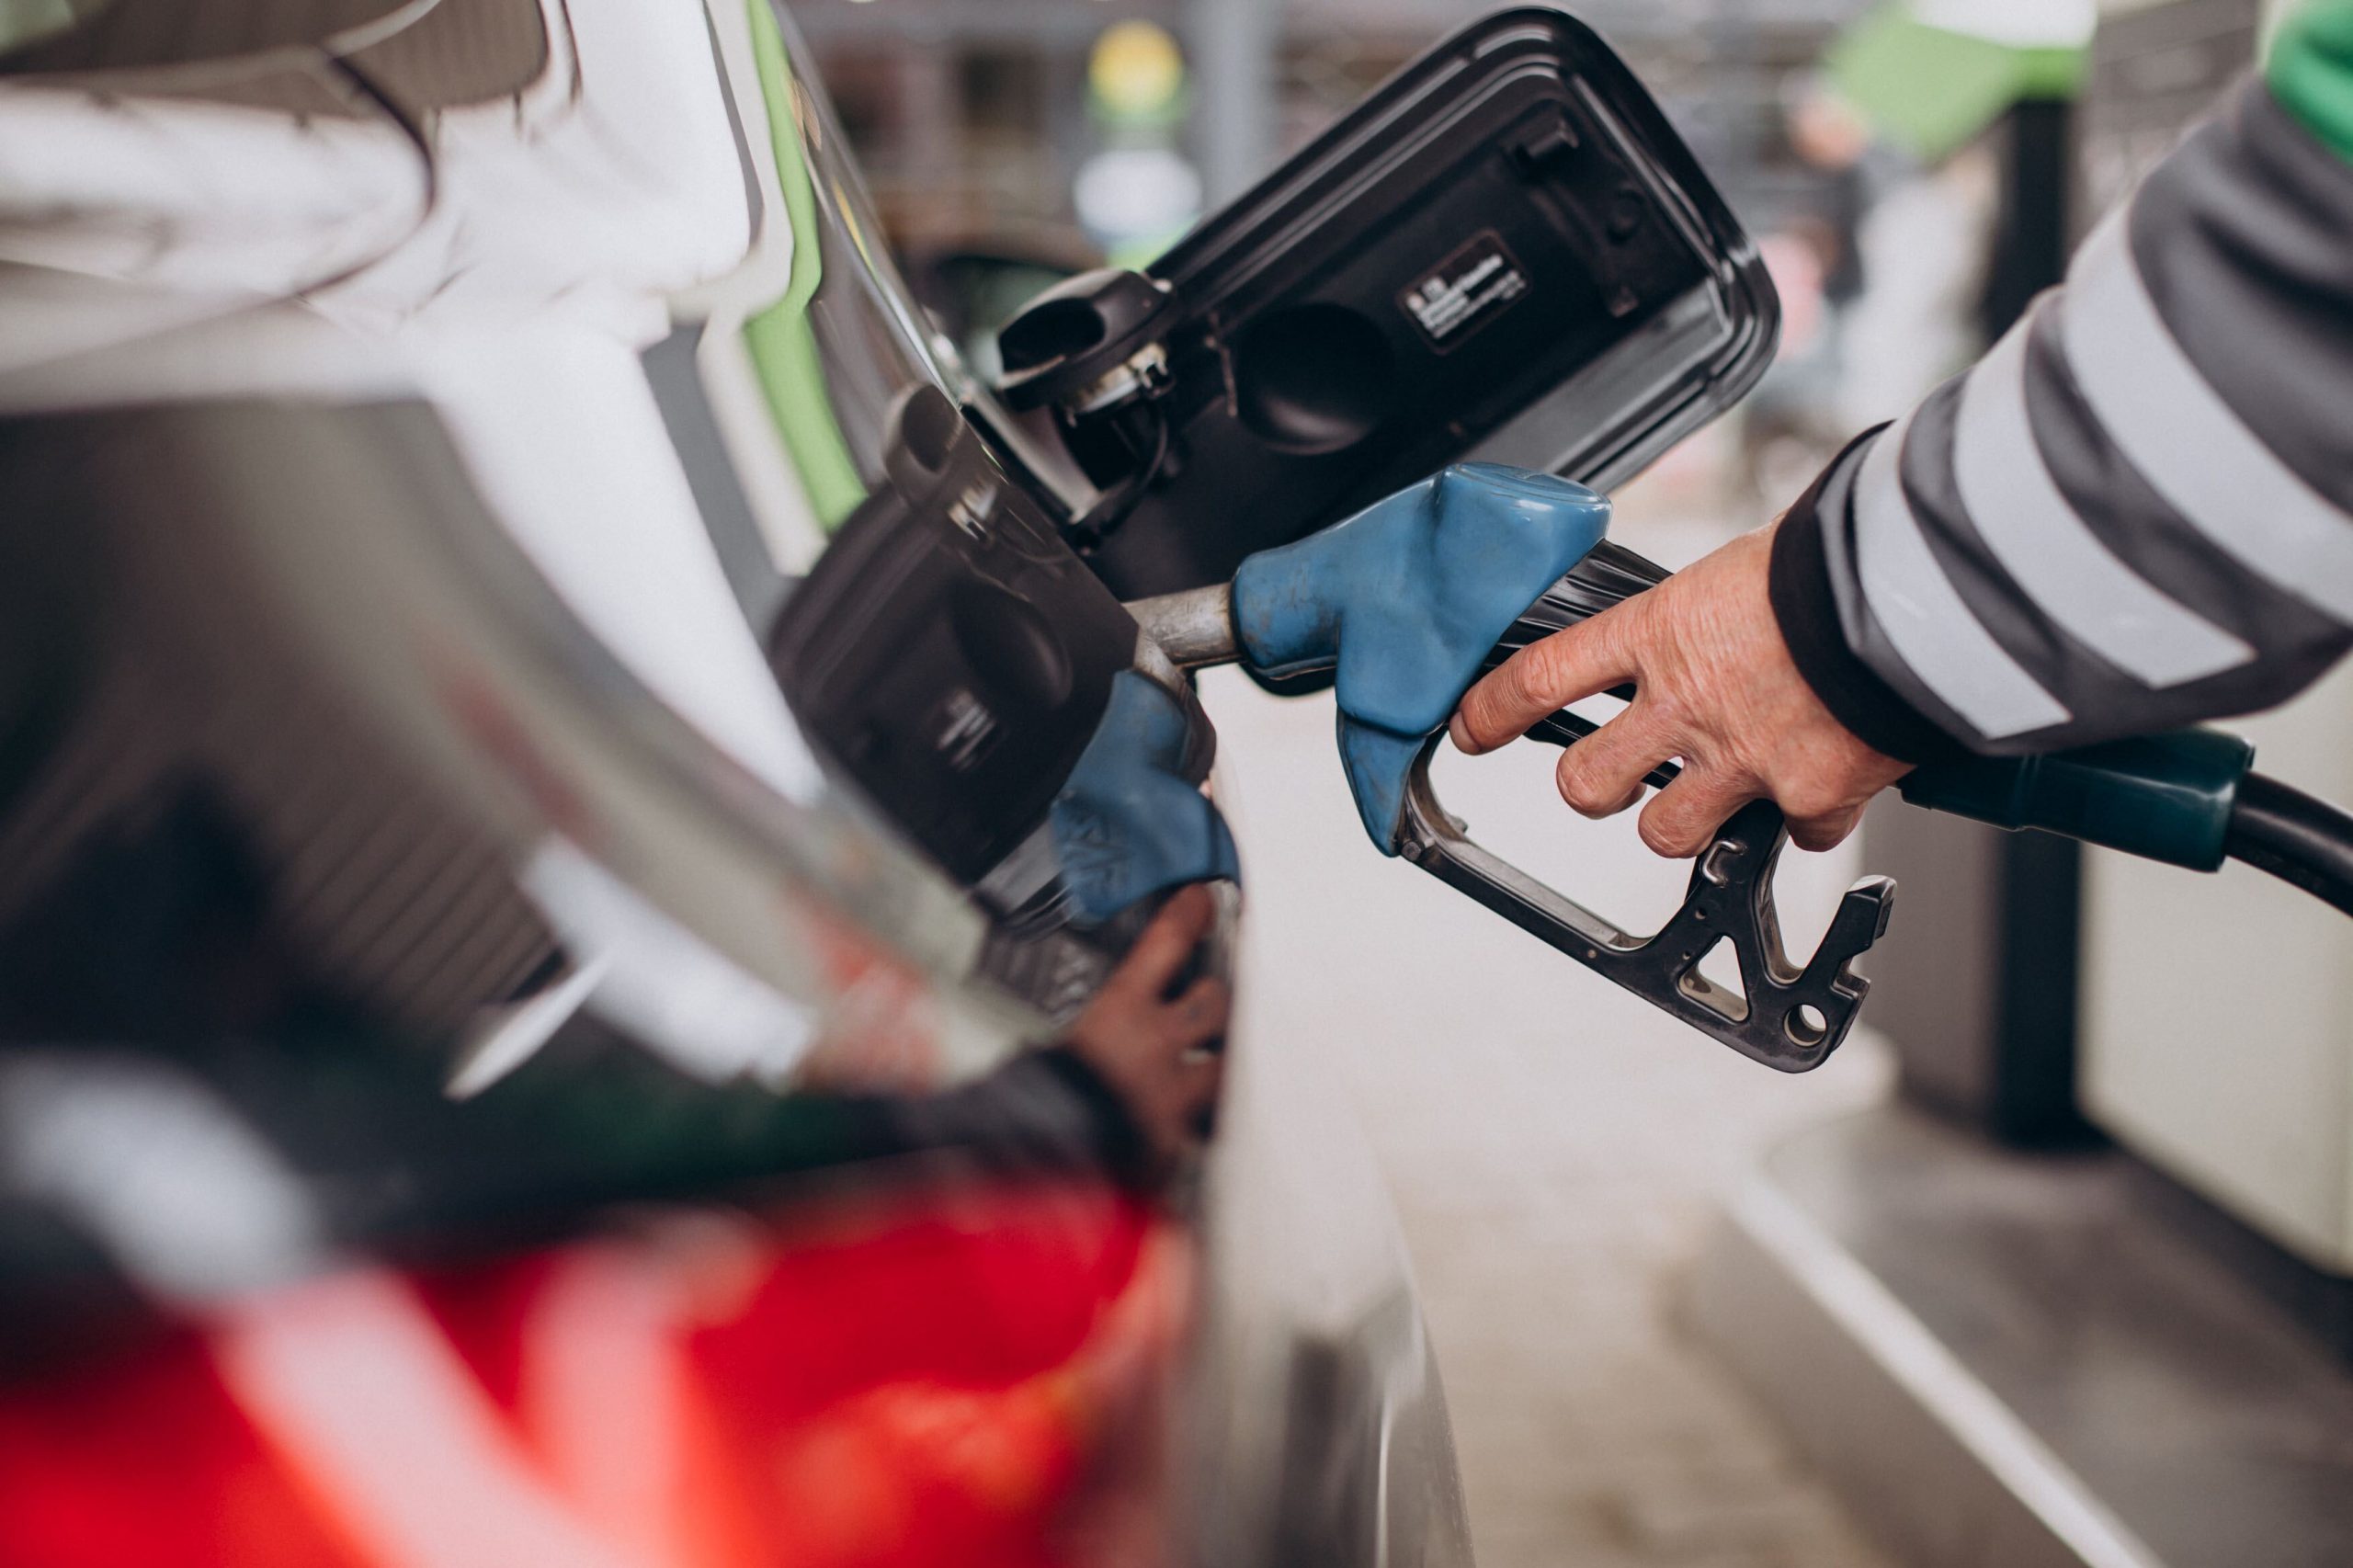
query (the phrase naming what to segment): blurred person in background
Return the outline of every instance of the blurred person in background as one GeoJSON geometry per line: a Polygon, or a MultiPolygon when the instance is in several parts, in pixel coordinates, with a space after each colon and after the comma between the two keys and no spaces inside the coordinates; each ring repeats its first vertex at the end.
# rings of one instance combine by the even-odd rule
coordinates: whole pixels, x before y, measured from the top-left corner
{"type": "Polygon", "coordinates": [[[1961,752],[2016,755],[2087,744],[2277,704],[2317,679],[2353,638],[2353,0],[2309,0],[2283,26],[2263,73],[2238,87],[2079,248],[2068,274],[1977,365],[1927,395],[1905,417],[1855,437],[1776,523],[1742,537],[1653,590],[1525,650],[1469,691],[1451,727],[1463,751],[1494,750],[1555,710],[1631,681],[1639,694],[1619,717],[1564,754],[1557,776],[1563,798],[1584,815],[1612,815],[1642,799],[1645,773],[1670,757],[1685,767],[1642,813],[1642,837],[1659,855],[1688,858],[1745,801],[1773,798],[1802,847],[1827,849],[1852,831],[1870,798],[1926,760],[1961,752]]]}
{"type": "MultiPolygon", "coordinates": [[[[1870,132],[1859,115],[1821,80],[1808,79],[1790,96],[1782,115],[1783,132],[1795,157],[1813,176],[1813,198],[1757,244],[1781,301],[1782,319],[1774,366],[1744,407],[1743,439],[1754,499],[1770,503],[1802,488],[1850,427],[1846,388],[1869,379],[1849,339],[1855,324],[1876,312],[1893,292],[1887,279],[1910,277],[1921,267],[1966,267],[1969,248],[1903,250],[1864,256],[1862,240],[1883,187],[1916,177],[1895,153],[1873,147],[1870,132]]],[[[1927,389],[1923,385],[1871,406],[1900,406],[1927,389]]],[[[1961,360],[1955,356],[1931,361],[1940,377],[1961,360]]],[[[1916,340],[1906,340],[1907,362],[1918,365],[1916,340]]]]}

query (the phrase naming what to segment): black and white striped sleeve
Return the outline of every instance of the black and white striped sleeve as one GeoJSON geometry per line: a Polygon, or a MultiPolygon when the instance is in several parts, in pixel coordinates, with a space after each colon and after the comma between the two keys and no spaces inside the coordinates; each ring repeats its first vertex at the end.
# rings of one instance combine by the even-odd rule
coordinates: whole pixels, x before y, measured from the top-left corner
{"type": "Polygon", "coordinates": [[[1802,671],[1849,729],[1887,753],[1917,761],[1953,747],[2001,755],[2071,746],[2271,706],[2306,687],[2353,643],[2353,165],[2252,80],[2154,170],[2132,199],[2084,242],[2067,274],[1979,364],[1838,457],[1776,533],[1774,607],[1802,671]]]}

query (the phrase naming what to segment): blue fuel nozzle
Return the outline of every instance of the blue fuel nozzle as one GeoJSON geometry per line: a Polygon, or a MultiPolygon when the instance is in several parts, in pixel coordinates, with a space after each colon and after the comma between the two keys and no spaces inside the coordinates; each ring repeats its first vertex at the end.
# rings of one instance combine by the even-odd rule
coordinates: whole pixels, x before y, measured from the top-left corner
{"type": "MultiPolygon", "coordinates": [[[[1397,854],[1408,778],[1418,755],[1447,721],[1486,654],[1514,619],[1603,538],[1610,504],[1590,489],[1549,476],[1484,463],[1452,466],[1307,539],[1250,558],[1228,590],[1195,590],[1131,606],[1165,653],[1189,666],[1241,658],[1278,676],[1336,667],[1340,755],[1366,830],[1384,854],[1397,854]]],[[[1121,673],[1097,733],[1051,808],[1051,829],[1076,915],[1089,924],[1108,920],[1144,897],[1189,881],[1238,877],[1233,844],[1222,820],[1184,768],[1186,725],[1175,698],[1141,674],[1121,673]]]]}
{"type": "Polygon", "coordinates": [[[1222,816],[1187,767],[1188,728],[1183,708],[1169,692],[1131,670],[1116,675],[1106,710],[1092,739],[1051,808],[1050,826],[1077,920],[1097,926],[1151,895],[1201,880],[1240,881],[1236,846],[1222,816]]]}
{"type": "Polygon", "coordinates": [[[1256,669],[1274,677],[1335,669],[1341,756],[1365,829],[1383,854],[1398,853],[1407,775],[1428,738],[1445,725],[1487,655],[1516,619],[1603,539],[1611,511],[1608,498],[1568,480],[1494,464],[1456,464],[1302,540],[1255,555],[1244,562],[1232,584],[1232,620],[1244,657],[1256,669]]]}
{"type": "Polygon", "coordinates": [[[1306,540],[1249,558],[1209,614],[1198,591],[1135,607],[1176,663],[1196,667],[1238,655],[1273,676],[1335,668],[1341,759],[1364,827],[1381,851],[1407,860],[1572,958],[1752,1058],[1785,1071],[1805,1071],[1825,1059],[1846,1036],[1869,984],[1849,967],[1885,928],[1893,887],[1870,878],[1848,891],[1812,958],[1794,962],[1783,949],[1770,895],[1773,867],[1787,836],[1777,808],[1753,801],[1724,824],[1695,864],[1682,908],[1652,937],[1632,935],[1482,847],[1438,801],[1428,772],[1442,726],[1508,630],[1603,540],[1610,504],[1590,489],[1551,476],[1485,464],[1457,465],[1306,540]],[[1699,971],[1703,957],[1728,943],[1741,979],[1729,986],[1699,971]]]}

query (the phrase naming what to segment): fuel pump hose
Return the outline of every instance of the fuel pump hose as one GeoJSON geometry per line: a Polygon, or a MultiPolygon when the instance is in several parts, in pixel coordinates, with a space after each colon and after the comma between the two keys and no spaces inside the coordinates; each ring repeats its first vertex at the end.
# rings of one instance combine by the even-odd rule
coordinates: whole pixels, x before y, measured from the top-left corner
{"type": "Polygon", "coordinates": [[[2348,914],[2353,914],[2353,815],[2266,775],[2251,772],[2241,782],[2232,809],[2225,843],[2228,857],[2271,874],[2348,914]]]}

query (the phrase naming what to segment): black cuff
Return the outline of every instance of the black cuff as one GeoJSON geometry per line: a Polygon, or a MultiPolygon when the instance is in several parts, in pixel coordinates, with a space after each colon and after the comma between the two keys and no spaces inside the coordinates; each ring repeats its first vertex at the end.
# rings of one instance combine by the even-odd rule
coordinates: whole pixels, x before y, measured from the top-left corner
{"type": "Polygon", "coordinates": [[[1834,716],[1863,743],[1895,759],[1915,764],[1963,755],[1967,749],[1910,705],[1847,645],[1832,579],[1818,503],[1826,483],[1862,443],[1887,428],[1883,424],[1857,437],[1822,472],[1790,509],[1775,530],[1769,566],[1769,601],[1797,670],[1834,716]]]}

